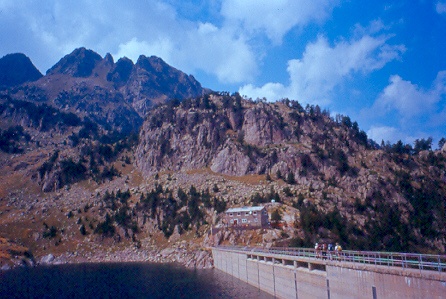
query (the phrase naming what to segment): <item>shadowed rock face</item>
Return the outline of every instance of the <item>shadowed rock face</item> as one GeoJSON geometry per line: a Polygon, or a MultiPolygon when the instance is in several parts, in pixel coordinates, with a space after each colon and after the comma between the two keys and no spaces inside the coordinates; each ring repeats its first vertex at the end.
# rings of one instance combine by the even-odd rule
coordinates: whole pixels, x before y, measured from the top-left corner
{"type": "Polygon", "coordinates": [[[130,76],[132,72],[134,66],[133,62],[129,59],[125,57],[120,59],[119,59],[113,67],[111,71],[107,74],[107,80],[112,82],[116,84],[117,87],[121,87],[127,83],[130,76]]]}
{"type": "Polygon", "coordinates": [[[22,84],[26,82],[32,82],[37,80],[43,76],[32,63],[30,59],[26,55],[19,53],[14,54],[9,54],[5,56],[0,59],[0,88],[7,88],[15,86],[22,84]]]}

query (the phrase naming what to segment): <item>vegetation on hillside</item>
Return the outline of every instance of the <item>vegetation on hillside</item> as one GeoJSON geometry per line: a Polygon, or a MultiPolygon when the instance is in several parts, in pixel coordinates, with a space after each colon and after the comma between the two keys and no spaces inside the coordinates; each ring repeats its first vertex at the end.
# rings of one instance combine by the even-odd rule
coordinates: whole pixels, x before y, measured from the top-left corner
{"type": "MultiPolygon", "coordinates": [[[[394,144],[386,143],[379,144],[368,138],[365,132],[359,129],[358,123],[343,115],[331,117],[329,111],[323,111],[317,106],[308,105],[304,108],[296,101],[285,99],[276,103],[266,103],[262,100],[243,99],[239,94],[216,93],[182,102],[175,101],[156,108],[148,117],[143,131],[142,141],[160,148],[162,155],[155,156],[154,169],[159,170],[171,166],[182,149],[172,142],[177,134],[191,138],[201,138],[200,149],[188,149],[199,153],[204,148],[209,149],[203,161],[209,161],[213,150],[219,150],[231,140],[251,161],[247,173],[264,174],[267,182],[284,186],[281,190],[276,190],[271,186],[271,192],[254,192],[240,201],[249,201],[254,205],[263,204],[272,200],[298,209],[293,243],[308,246],[319,240],[341,241],[347,248],[373,250],[443,252],[446,245],[445,213],[446,207],[446,191],[445,180],[446,160],[444,152],[432,150],[432,138],[417,139],[412,146],[399,141],[394,144]],[[257,141],[245,135],[247,116],[254,111],[257,120],[262,119],[262,125],[267,138],[269,130],[277,132],[283,136],[280,144],[264,139],[257,141]],[[283,153],[293,147],[301,150],[290,161],[283,153]],[[202,132],[211,132],[207,136],[202,132]],[[258,167],[262,163],[265,167],[258,167]]],[[[446,139],[441,139],[439,147],[444,145],[446,139]]]]}
{"type": "Polygon", "coordinates": [[[0,102],[0,115],[6,111],[7,113],[21,115],[29,120],[31,126],[39,130],[44,131],[53,130],[57,129],[62,131],[68,127],[75,127],[81,125],[82,121],[78,116],[73,113],[66,113],[44,103],[39,104],[32,102],[20,100],[15,100],[7,96],[3,96],[0,102]]]}
{"type": "Polygon", "coordinates": [[[17,153],[21,153],[24,151],[21,145],[21,141],[24,141],[25,143],[29,142],[31,138],[30,135],[25,132],[22,126],[14,126],[16,127],[11,127],[6,130],[0,130],[0,150],[6,153],[10,153],[12,154],[17,153]]]}
{"type": "MultiPolygon", "coordinates": [[[[177,228],[179,235],[186,231],[194,230],[197,234],[199,229],[203,224],[207,224],[206,219],[211,210],[221,214],[226,208],[226,203],[220,198],[212,194],[207,190],[199,192],[195,186],[191,185],[188,191],[179,188],[176,190],[170,190],[167,188],[163,188],[161,184],[156,184],[152,190],[141,195],[135,206],[128,203],[131,196],[129,191],[106,192],[101,199],[105,213],[105,219],[97,224],[94,232],[102,235],[106,237],[113,237],[118,226],[126,230],[131,230],[135,235],[139,230],[137,224],[139,219],[143,226],[148,221],[155,223],[157,228],[163,233],[166,238],[170,237],[177,228]]],[[[127,232],[127,237],[131,237],[127,232]]]]}

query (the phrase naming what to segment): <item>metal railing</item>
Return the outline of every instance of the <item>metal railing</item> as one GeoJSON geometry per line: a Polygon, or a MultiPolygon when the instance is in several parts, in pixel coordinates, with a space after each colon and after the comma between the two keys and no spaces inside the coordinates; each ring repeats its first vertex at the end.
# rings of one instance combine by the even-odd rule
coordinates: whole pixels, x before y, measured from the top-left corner
{"type": "Polygon", "coordinates": [[[273,247],[269,248],[240,246],[219,246],[216,248],[225,250],[249,252],[253,254],[257,253],[261,253],[281,255],[286,255],[298,257],[329,260],[343,262],[349,262],[374,265],[412,269],[427,270],[442,272],[446,272],[446,255],[436,255],[426,254],[406,253],[384,252],[361,251],[344,250],[340,252],[332,251],[322,251],[309,248],[273,247]]]}

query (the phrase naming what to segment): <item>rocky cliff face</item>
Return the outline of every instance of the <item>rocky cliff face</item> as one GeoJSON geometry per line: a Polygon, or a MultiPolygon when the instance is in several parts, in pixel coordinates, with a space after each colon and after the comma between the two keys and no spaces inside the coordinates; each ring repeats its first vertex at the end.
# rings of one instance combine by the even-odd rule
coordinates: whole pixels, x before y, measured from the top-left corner
{"type": "Polygon", "coordinates": [[[444,225],[446,185],[445,158],[442,152],[420,152],[416,154],[406,154],[378,148],[348,117],[338,116],[335,120],[316,106],[301,107],[299,103],[287,100],[275,103],[254,102],[235,95],[212,94],[198,99],[158,107],[149,114],[141,129],[140,140],[135,152],[136,164],[145,176],[153,176],[158,173],[173,172],[193,173],[200,169],[207,169],[214,174],[234,177],[261,176],[256,183],[263,185],[262,179],[272,182],[282,182],[282,187],[273,184],[270,191],[257,187],[233,197],[234,203],[254,204],[276,198],[283,200],[287,205],[298,208],[301,216],[296,225],[306,231],[299,236],[303,239],[317,236],[328,239],[345,238],[360,246],[402,248],[408,245],[445,249],[445,234],[444,225]],[[379,245],[367,243],[367,238],[376,240],[379,245]],[[308,224],[313,221],[318,224],[311,229],[308,224]],[[335,226],[337,231],[336,237],[330,232],[335,226]],[[284,189],[275,194],[278,187],[284,189]]]}
{"type": "MultiPolygon", "coordinates": [[[[268,174],[275,177],[278,171],[284,175],[290,173],[298,180],[303,174],[316,175],[322,167],[327,174],[338,175],[342,172],[348,172],[350,168],[343,169],[332,159],[320,159],[337,154],[345,156],[359,152],[364,152],[368,145],[361,133],[333,121],[328,115],[321,112],[306,113],[297,102],[290,103],[280,102],[272,104],[243,100],[238,96],[230,97],[213,94],[201,99],[163,106],[150,113],[141,130],[141,141],[136,152],[138,165],[147,175],[166,169],[178,171],[200,168],[208,168],[217,173],[239,176],[250,174],[268,174]]],[[[346,167],[349,161],[344,161],[346,167]]]]}

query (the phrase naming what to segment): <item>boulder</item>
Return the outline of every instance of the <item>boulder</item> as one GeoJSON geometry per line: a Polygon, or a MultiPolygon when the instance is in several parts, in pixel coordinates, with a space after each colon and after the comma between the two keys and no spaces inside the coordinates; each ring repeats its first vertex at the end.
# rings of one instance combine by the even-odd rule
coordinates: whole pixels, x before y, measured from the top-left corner
{"type": "Polygon", "coordinates": [[[42,257],[40,261],[40,264],[52,264],[54,262],[55,258],[53,254],[49,254],[47,255],[42,257]]]}

